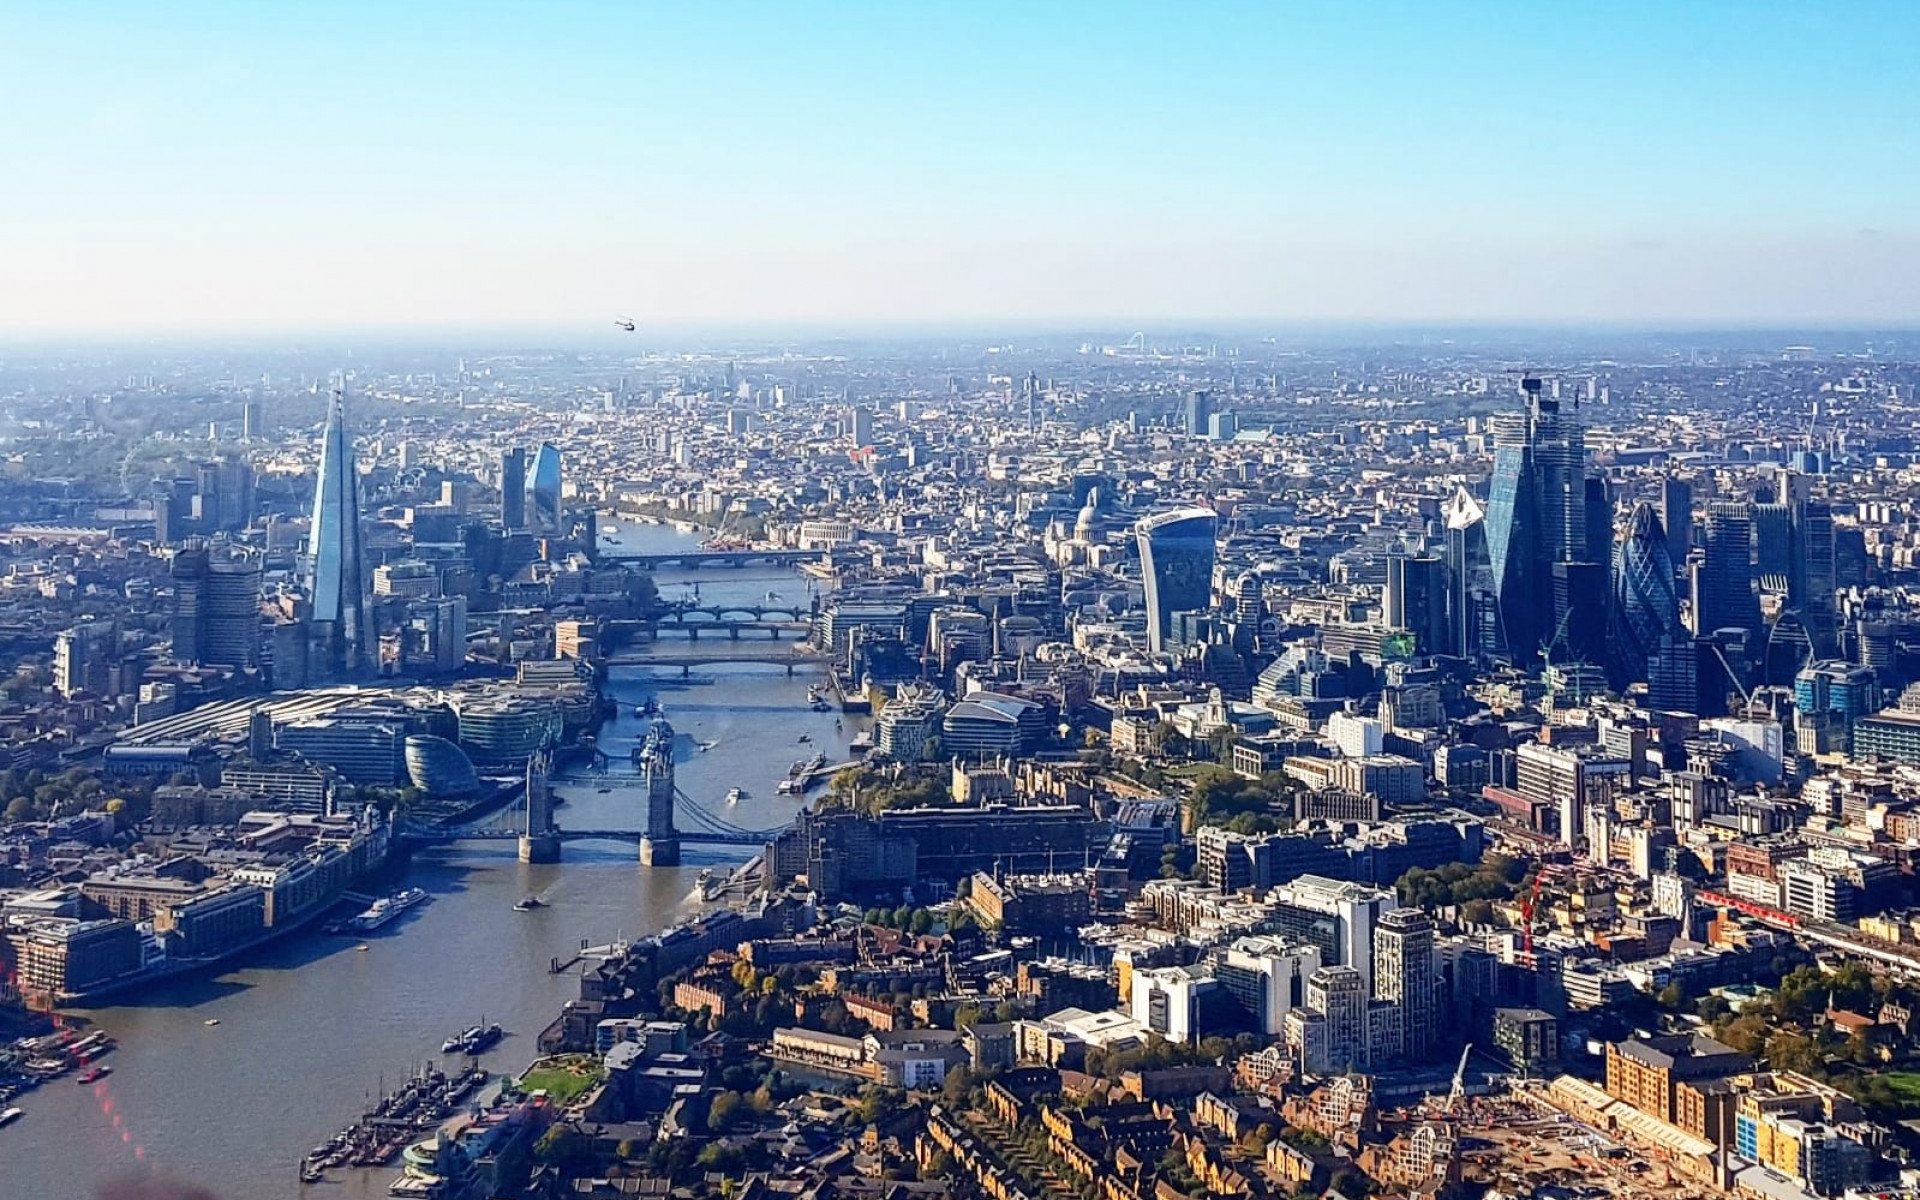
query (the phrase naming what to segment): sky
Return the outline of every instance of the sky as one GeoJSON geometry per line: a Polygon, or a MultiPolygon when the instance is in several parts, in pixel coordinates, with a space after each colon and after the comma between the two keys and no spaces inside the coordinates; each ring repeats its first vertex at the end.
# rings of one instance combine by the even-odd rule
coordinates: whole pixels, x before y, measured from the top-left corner
{"type": "Polygon", "coordinates": [[[11,1],[0,24],[0,335],[571,325],[796,322],[843,328],[951,321],[1089,325],[1198,320],[1910,326],[1920,319],[1920,6],[1909,2],[1308,3],[638,2],[223,4],[11,1]]]}

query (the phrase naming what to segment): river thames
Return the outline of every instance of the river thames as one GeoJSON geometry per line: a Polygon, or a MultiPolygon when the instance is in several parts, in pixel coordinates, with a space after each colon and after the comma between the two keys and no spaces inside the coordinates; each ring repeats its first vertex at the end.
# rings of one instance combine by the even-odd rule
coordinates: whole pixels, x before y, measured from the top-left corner
{"type": "MultiPolygon", "coordinates": [[[[559,865],[520,865],[512,842],[476,842],[416,854],[404,882],[428,890],[432,900],[359,944],[317,932],[298,934],[216,977],[178,982],[133,1002],[85,1012],[119,1041],[111,1075],[89,1086],[59,1079],[22,1099],[26,1117],[0,1133],[0,1197],[89,1200],[107,1180],[149,1172],[199,1184],[223,1200],[323,1197],[351,1200],[383,1196],[398,1167],[335,1173],[325,1183],[302,1186],[295,1175],[301,1155],[356,1118],[372,1098],[421,1062],[442,1062],[441,1039],[484,1018],[504,1024],[510,1036],[483,1060],[493,1071],[519,1070],[535,1055],[534,1038],[575,990],[572,974],[548,975],[549,959],[570,957],[580,946],[642,936],[698,911],[692,893],[698,871],[745,861],[744,848],[688,846],[680,868],[643,870],[632,844],[568,842],[559,865]],[[552,906],[523,914],[512,905],[538,893],[552,906]]],[[[800,802],[774,792],[793,759],[844,749],[858,723],[807,709],[806,690],[821,675],[742,663],[699,668],[684,682],[676,669],[616,668],[608,682],[621,714],[602,730],[601,742],[620,771],[645,724],[632,711],[648,694],[658,697],[676,731],[677,782],[686,793],[735,825],[760,829],[787,821],[800,802]],[[749,795],[731,807],[722,798],[736,785],[749,795]]],[[[769,591],[804,604],[807,580],[788,570],[662,572],[663,597],[687,598],[696,580],[703,600],[766,602],[769,591]]],[[[560,785],[562,827],[638,828],[638,789],[603,794],[585,783],[560,785]]],[[[697,540],[666,528],[624,526],[612,537],[633,550],[683,549],[697,540]]],[[[701,652],[765,652],[767,642],[701,639],[701,652]]]]}

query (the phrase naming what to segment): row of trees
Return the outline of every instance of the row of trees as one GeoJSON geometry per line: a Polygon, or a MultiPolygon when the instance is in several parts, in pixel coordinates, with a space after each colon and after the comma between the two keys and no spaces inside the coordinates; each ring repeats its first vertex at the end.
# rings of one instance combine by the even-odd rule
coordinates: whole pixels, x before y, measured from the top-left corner
{"type": "Polygon", "coordinates": [[[1191,774],[1188,803],[1195,826],[1224,826],[1237,832],[1252,834],[1277,831],[1292,821],[1296,783],[1279,772],[1270,772],[1257,779],[1249,779],[1221,766],[1208,765],[1200,768],[1191,774]]]}
{"type": "Polygon", "coordinates": [[[0,772],[0,818],[6,822],[45,821],[104,807],[124,826],[144,820],[150,808],[151,784],[116,780],[112,790],[96,771],[81,766],[55,773],[10,768],[0,772]]]}
{"type": "Polygon", "coordinates": [[[950,803],[951,793],[943,774],[922,770],[884,771],[865,766],[854,766],[843,769],[832,776],[822,807],[844,807],[871,814],[898,807],[914,807],[950,803]]]}
{"type": "Polygon", "coordinates": [[[1491,917],[1490,901],[1511,899],[1526,877],[1527,865],[1523,860],[1500,854],[1488,854],[1477,864],[1449,863],[1434,869],[1411,868],[1396,881],[1395,889],[1401,904],[1431,909],[1486,902],[1485,915],[1491,917]]]}

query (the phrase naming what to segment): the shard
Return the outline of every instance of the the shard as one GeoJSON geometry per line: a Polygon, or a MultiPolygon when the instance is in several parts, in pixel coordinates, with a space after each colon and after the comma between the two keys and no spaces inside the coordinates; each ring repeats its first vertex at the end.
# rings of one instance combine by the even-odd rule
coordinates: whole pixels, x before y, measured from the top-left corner
{"type": "Polygon", "coordinates": [[[350,679],[365,672],[371,643],[357,473],[345,419],[342,390],[336,387],[331,398],[322,445],[309,540],[308,587],[311,605],[310,669],[319,681],[350,679]]]}

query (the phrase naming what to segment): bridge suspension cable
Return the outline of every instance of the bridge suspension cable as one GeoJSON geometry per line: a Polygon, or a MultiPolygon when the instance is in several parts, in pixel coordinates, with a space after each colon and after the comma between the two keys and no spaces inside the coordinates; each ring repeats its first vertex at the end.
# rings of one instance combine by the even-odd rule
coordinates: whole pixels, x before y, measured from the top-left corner
{"type": "Polygon", "coordinates": [[[751,836],[771,838],[784,830],[785,826],[762,829],[747,828],[725,820],[689,796],[676,786],[676,813],[710,832],[738,836],[751,836]]]}

